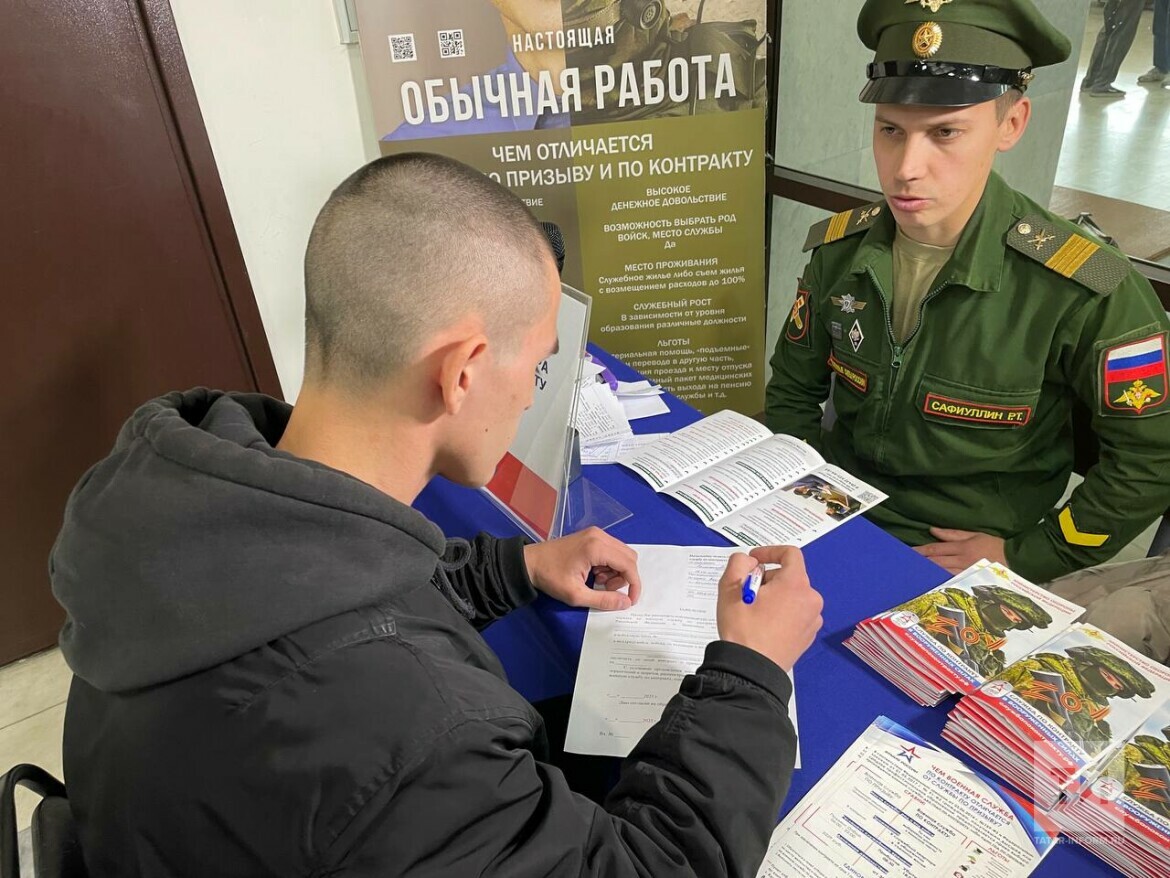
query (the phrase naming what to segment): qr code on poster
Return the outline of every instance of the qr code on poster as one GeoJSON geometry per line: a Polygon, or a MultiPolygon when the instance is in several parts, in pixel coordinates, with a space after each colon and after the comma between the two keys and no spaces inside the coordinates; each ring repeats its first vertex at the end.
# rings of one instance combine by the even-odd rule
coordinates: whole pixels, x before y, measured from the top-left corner
{"type": "Polygon", "coordinates": [[[389,35],[389,40],[392,62],[396,63],[417,60],[415,42],[413,34],[400,34],[396,35],[389,35]]]}
{"type": "Polygon", "coordinates": [[[437,31],[440,50],[440,57],[444,59],[465,57],[465,51],[463,33],[462,28],[452,30],[441,30],[437,31]]]}

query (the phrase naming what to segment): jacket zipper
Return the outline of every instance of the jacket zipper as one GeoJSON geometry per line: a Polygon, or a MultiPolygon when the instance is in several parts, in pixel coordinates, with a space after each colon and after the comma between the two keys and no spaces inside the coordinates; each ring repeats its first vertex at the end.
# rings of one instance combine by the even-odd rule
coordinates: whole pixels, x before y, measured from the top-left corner
{"type": "Polygon", "coordinates": [[[917,333],[922,323],[925,305],[950,284],[949,280],[934,288],[919,302],[916,324],[902,345],[895,340],[890,309],[883,289],[871,265],[866,270],[874,286],[882,300],[888,335],[892,348],[893,355],[890,362],[890,373],[887,400],[882,422],[881,434],[878,438],[875,461],[881,463],[885,462],[885,442],[894,401],[894,392],[897,386],[906,349],[917,333]]]}

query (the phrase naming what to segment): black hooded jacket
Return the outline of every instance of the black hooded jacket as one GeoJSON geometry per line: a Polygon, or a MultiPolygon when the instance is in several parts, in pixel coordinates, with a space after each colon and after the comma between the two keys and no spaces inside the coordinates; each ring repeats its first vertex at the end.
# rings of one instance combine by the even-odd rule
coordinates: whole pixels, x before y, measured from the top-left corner
{"type": "Polygon", "coordinates": [[[786,675],[763,656],[732,644],[716,642],[627,762],[605,809],[572,792],[557,769],[541,761],[547,747],[540,716],[506,681],[497,659],[475,630],[533,598],[519,540],[450,541],[419,513],[345,473],[274,450],[291,409],[267,397],[198,390],[165,396],[141,407],[124,427],[110,456],[91,469],[74,490],[51,561],[54,592],[69,614],[60,642],[75,675],[65,719],[65,774],[92,876],[690,876],[755,875],[791,774],[795,738],[784,707],[790,691],[786,675]]]}

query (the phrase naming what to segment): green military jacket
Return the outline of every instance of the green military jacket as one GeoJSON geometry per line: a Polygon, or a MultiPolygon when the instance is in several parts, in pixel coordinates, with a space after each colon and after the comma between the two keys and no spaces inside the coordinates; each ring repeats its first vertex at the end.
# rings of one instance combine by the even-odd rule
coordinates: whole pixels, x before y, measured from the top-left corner
{"type": "Polygon", "coordinates": [[[1170,507],[1170,391],[1166,383],[1168,319],[1148,283],[1119,252],[1081,234],[1076,226],[1049,213],[993,174],[977,209],[919,309],[918,324],[902,345],[895,342],[891,327],[892,245],[897,227],[884,202],[841,214],[813,228],[807,247],[816,247],[773,357],[765,401],[768,427],[809,440],[833,462],[886,492],[890,498],[868,514],[875,522],[911,545],[932,542],[931,525],[1003,536],[1008,565],[1038,583],[1106,560],[1170,507]],[[1090,408],[1102,455],[1064,507],[1056,510],[1072,468],[1071,404],[1078,399],[1090,408]],[[820,405],[831,395],[837,422],[824,433],[820,405]]]}

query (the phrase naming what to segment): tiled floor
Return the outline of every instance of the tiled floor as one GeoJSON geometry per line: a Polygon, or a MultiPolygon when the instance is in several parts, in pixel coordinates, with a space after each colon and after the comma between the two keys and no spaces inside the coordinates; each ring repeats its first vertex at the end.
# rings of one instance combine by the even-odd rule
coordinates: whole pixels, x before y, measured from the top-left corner
{"type": "MultiPolygon", "coordinates": [[[[1136,79],[1152,67],[1152,11],[1146,10],[1138,32],[1114,85],[1126,92],[1125,98],[1107,99],[1090,97],[1074,90],[1056,181],[1058,185],[1082,190],[1170,211],[1170,91],[1157,85],[1138,85],[1136,79]]],[[[1100,7],[1093,6],[1088,20],[1080,61],[1080,70],[1083,75],[1103,19],[1100,7]]]]}
{"type": "MultiPolygon", "coordinates": [[[[54,649],[0,668],[0,773],[16,763],[37,763],[58,778],[62,777],[61,745],[65,705],[70,679],[70,673],[59,651],[54,649]]],[[[22,789],[17,789],[18,821],[21,829],[28,825],[31,808],[38,800],[36,796],[22,789]]]]}

